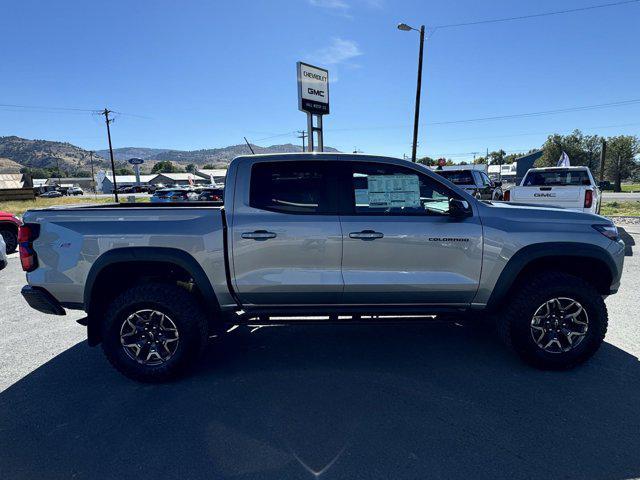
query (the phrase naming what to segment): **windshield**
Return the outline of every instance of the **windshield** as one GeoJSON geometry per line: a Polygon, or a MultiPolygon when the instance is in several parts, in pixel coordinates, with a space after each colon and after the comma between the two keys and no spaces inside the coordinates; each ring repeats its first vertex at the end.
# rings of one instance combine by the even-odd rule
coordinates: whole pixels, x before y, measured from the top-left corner
{"type": "Polygon", "coordinates": [[[472,176],[471,171],[467,170],[461,171],[435,171],[445,178],[453,183],[457,185],[470,185],[474,184],[472,176]]]}
{"type": "Polygon", "coordinates": [[[590,185],[591,183],[590,179],[586,170],[571,170],[568,169],[564,170],[534,171],[528,172],[523,183],[524,186],[569,186],[590,185]]]}

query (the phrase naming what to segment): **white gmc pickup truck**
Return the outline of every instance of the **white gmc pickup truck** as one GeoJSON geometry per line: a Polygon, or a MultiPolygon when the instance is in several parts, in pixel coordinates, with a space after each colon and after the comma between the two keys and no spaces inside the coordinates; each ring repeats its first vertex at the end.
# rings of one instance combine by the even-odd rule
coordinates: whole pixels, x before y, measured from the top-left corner
{"type": "Polygon", "coordinates": [[[504,200],[518,203],[537,204],[547,206],[556,206],[575,211],[599,214],[602,195],[588,167],[582,166],[560,167],[536,168],[528,170],[520,185],[511,188],[504,193],[504,200]]]}

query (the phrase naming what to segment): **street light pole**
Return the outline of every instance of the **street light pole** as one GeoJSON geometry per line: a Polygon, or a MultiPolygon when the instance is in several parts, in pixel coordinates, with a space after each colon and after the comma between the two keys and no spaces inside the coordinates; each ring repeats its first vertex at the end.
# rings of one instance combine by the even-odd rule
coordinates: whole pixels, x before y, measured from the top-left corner
{"type": "Polygon", "coordinates": [[[422,73],[424,43],[425,27],[423,24],[419,30],[409,26],[409,25],[402,23],[398,25],[398,29],[404,31],[408,31],[412,30],[420,32],[420,40],[417,78],[416,97],[414,119],[412,153],[412,162],[416,162],[417,153],[418,131],[419,122],[420,102],[421,93],[422,73]]]}

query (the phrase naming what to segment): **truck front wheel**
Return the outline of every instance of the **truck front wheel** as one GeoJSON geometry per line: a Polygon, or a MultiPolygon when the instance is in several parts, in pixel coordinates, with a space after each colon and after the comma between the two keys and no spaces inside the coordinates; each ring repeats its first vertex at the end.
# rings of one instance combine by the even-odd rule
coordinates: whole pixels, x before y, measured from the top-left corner
{"type": "Polygon", "coordinates": [[[194,297],[183,289],[173,285],[150,283],[130,288],[118,296],[108,306],[102,326],[102,347],[107,358],[116,369],[129,378],[144,382],[161,382],[174,378],[191,365],[205,347],[207,339],[207,322],[204,313],[194,297]]]}
{"type": "Polygon", "coordinates": [[[602,297],[591,284],[578,277],[560,272],[549,272],[535,275],[524,280],[516,291],[509,305],[506,306],[499,319],[499,330],[503,339],[526,362],[538,368],[552,370],[569,369],[589,359],[599,348],[604,338],[607,328],[608,319],[606,307],[602,297]]]}

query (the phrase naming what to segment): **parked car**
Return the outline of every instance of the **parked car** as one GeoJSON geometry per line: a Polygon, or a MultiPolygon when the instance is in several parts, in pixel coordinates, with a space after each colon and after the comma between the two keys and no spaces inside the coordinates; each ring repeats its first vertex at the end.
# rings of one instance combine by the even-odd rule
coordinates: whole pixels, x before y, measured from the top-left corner
{"type": "Polygon", "coordinates": [[[84,192],[82,188],[78,186],[73,186],[75,187],[70,187],[67,191],[67,195],[74,195],[72,196],[82,195],[85,193],[84,192]]]}
{"type": "Polygon", "coordinates": [[[161,381],[176,376],[195,360],[212,334],[226,330],[228,324],[259,322],[296,322],[303,315],[337,315],[424,314],[468,314],[471,322],[485,316],[496,319],[502,338],[528,363],[544,369],[568,369],[590,358],[603,342],[608,320],[603,297],[618,291],[624,258],[624,245],[610,219],[556,208],[524,207],[503,202],[484,202],[421,165],[399,159],[343,154],[312,154],[238,156],[230,164],[223,206],[188,204],[147,205],[132,203],[79,206],[27,211],[21,231],[21,262],[29,284],[21,291],[28,304],[42,312],[63,315],[66,309],[85,310],[89,345],[101,344],[106,357],[123,374],[142,381],[161,381]]]}
{"type": "Polygon", "coordinates": [[[19,227],[22,223],[18,217],[8,212],[0,211],[0,235],[3,239],[5,246],[4,250],[7,253],[12,253],[17,249],[18,243],[18,231],[19,227]]]}
{"type": "Polygon", "coordinates": [[[192,201],[194,194],[189,189],[169,188],[165,188],[167,189],[158,190],[153,194],[150,200],[152,202],[183,202],[192,201]]]}
{"type": "Polygon", "coordinates": [[[41,194],[40,197],[45,198],[55,198],[62,197],[63,195],[60,191],[56,190],[50,190],[52,191],[48,191],[41,194]]]}
{"type": "Polygon", "coordinates": [[[221,188],[215,188],[204,188],[199,191],[198,200],[201,201],[223,201],[224,195],[224,190],[221,188]]]}
{"type": "Polygon", "coordinates": [[[7,266],[8,262],[6,250],[6,245],[2,236],[0,236],[0,270],[2,270],[7,266]]]}
{"type": "Polygon", "coordinates": [[[476,198],[483,200],[503,200],[502,181],[492,181],[485,172],[477,170],[460,168],[458,169],[434,170],[438,173],[454,184],[465,190],[476,198]]]}
{"type": "Polygon", "coordinates": [[[505,201],[563,207],[574,211],[590,213],[599,213],[601,204],[602,196],[589,168],[582,166],[574,166],[572,167],[558,167],[536,168],[528,170],[520,184],[511,188],[506,192],[505,201]]]}

